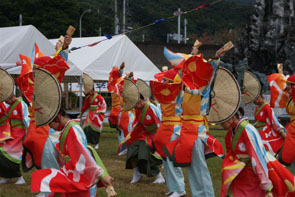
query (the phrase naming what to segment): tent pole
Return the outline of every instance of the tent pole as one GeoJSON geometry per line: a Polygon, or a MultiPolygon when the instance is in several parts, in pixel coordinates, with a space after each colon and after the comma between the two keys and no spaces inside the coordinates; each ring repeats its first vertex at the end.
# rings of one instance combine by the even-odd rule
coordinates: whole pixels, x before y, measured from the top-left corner
{"type": "Polygon", "coordinates": [[[64,83],[64,87],[65,101],[65,109],[69,110],[69,94],[68,87],[68,83],[64,83]]]}
{"type": "MultiPolygon", "coordinates": [[[[80,88],[79,103],[79,108],[81,114],[82,104],[82,85],[83,83],[82,78],[82,74],[80,77],[80,88]]],[[[80,118],[80,124],[82,124],[82,115],[80,118]]]]}

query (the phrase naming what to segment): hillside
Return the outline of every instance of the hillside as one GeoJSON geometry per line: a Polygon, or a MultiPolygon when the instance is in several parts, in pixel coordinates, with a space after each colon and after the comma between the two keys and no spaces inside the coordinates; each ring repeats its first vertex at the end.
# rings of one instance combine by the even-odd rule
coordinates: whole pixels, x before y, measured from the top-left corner
{"type": "MultiPolygon", "coordinates": [[[[77,28],[74,36],[79,37],[79,20],[82,13],[88,9],[92,9],[92,13],[86,13],[83,17],[82,24],[82,36],[95,36],[114,33],[114,3],[110,0],[62,0],[64,1],[53,0],[49,1],[45,0],[18,0],[12,1],[4,0],[0,2],[0,27],[13,26],[19,25],[19,15],[22,14],[22,25],[26,25],[31,24],[35,26],[48,38],[55,38],[64,33],[69,23],[77,28]]],[[[251,0],[232,0],[230,1],[223,1],[195,12],[186,15],[182,15],[182,23],[181,27],[183,30],[183,19],[186,18],[188,22],[187,29],[188,37],[192,40],[200,36],[207,37],[221,37],[228,32],[239,32],[248,22],[253,9],[250,5],[251,0]]],[[[179,8],[184,11],[192,10],[200,5],[213,1],[203,0],[133,0],[127,1],[126,15],[126,26],[133,30],[151,23],[156,19],[167,18],[171,16],[179,8]]],[[[143,33],[145,36],[145,41],[149,41],[166,42],[168,33],[177,33],[177,18],[174,19],[157,24],[129,34],[130,38],[135,41],[140,41],[143,33]]],[[[121,28],[122,30],[122,0],[118,0],[118,16],[121,28]]]]}

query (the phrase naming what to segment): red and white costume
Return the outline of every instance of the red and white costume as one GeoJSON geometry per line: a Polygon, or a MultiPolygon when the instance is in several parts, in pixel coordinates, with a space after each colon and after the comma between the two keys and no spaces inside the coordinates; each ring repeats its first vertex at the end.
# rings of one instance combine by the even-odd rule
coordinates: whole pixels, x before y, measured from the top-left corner
{"type": "Polygon", "coordinates": [[[86,117],[86,120],[84,121],[83,128],[89,126],[94,130],[98,132],[101,132],[103,126],[103,122],[107,106],[106,107],[106,103],[104,99],[101,95],[97,94],[95,94],[92,96],[88,95],[84,102],[83,107],[82,105],[81,113],[84,113],[89,107],[89,112],[86,117]]]}
{"type": "Polygon", "coordinates": [[[63,156],[60,162],[61,168],[59,169],[43,169],[35,171],[32,175],[31,188],[32,192],[43,192],[66,193],[66,196],[81,196],[85,197],[90,196],[90,188],[95,185],[98,178],[104,174],[104,170],[100,167],[97,164],[91,155],[87,148],[87,142],[86,137],[78,122],[72,120],[67,123],[62,131],[61,136],[62,136],[64,132],[67,132],[66,137],[62,146],[60,141],[56,146],[57,148],[63,156]]]}
{"type": "Polygon", "coordinates": [[[286,133],[285,129],[279,122],[272,109],[269,104],[270,103],[264,102],[261,106],[257,106],[254,113],[255,115],[255,122],[256,120],[255,126],[259,132],[260,135],[263,141],[265,148],[269,151],[274,155],[279,151],[284,141],[284,139],[281,133],[279,132],[283,131],[286,133]]]}

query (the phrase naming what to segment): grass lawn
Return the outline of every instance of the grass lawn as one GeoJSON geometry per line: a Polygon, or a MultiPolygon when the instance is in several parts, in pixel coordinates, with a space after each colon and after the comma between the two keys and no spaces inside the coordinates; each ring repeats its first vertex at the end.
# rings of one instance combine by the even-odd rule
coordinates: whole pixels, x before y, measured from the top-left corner
{"type": "MultiPolygon", "coordinates": [[[[168,191],[166,185],[167,184],[152,184],[153,178],[151,178],[144,176],[139,183],[134,184],[130,184],[132,177],[132,170],[125,170],[125,155],[120,157],[116,155],[117,147],[118,143],[117,136],[115,130],[105,126],[101,135],[100,143],[100,147],[98,153],[102,159],[110,175],[115,179],[114,183],[114,187],[119,196],[124,197],[154,197],[165,196],[164,194],[168,191]]],[[[27,183],[26,185],[16,185],[12,184],[17,180],[15,179],[8,183],[9,184],[0,185],[0,197],[30,197],[36,195],[36,193],[31,193],[30,190],[31,172],[32,174],[33,170],[23,175],[27,183]]],[[[213,183],[216,196],[219,196],[221,185],[221,167],[222,159],[215,157],[207,160],[208,165],[213,183]]],[[[218,126],[213,127],[209,133],[218,139],[223,146],[224,142],[225,131],[221,130],[218,126]]],[[[191,194],[188,182],[186,169],[184,167],[185,180],[186,186],[187,196],[191,196],[191,194]]],[[[98,189],[98,196],[107,196],[103,189],[98,189]]],[[[163,175],[164,174],[163,169],[161,169],[163,175]]]]}

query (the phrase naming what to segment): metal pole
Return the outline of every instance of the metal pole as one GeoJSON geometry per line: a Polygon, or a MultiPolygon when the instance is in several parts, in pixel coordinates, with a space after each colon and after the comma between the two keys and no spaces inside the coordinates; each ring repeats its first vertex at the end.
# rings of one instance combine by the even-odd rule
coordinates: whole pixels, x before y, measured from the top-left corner
{"type": "Polygon", "coordinates": [[[126,0],[123,0],[123,27],[122,31],[125,32],[126,30],[125,31],[126,19],[126,0]]]}
{"type": "Polygon", "coordinates": [[[80,39],[82,36],[82,18],[84,15],[84,14],[92,12],[91,11],[91,9],[87,9],[89,10],[86,10],[81,14],[79,22],[79,26],[80,34],[80,39]]]}
{"type": "Polygon", "coordinates": [[[101,27],[99,27],[99,36],[101,36],[101,27]]]}
{"type": "MultiPolygon", "coordinates": [[[[82,105],[82,84],[83,86],[82,74],[80,77],[80,89],[79,102],[79,107],[81,113],[82,105]]],[[[82,120],[82,117],[81,118],[82,120]]]]}
{"type": "Polygon", "coordinates": [[[118,22],[117,11],[117,0],[114,0],[114,13],[115,11],[114,16],[115,14],[114,19],[115,32],[113,33],[118,34],[119,29],[118,28],[118,24],[119,20],[118,22]]]}
{"type": "Polygon", "coordinates": [[[184,42],[186,45],[187,41],[187,20],[185,17],[184,22],[184,42]]]}
{"type": "Polygon", "coordinates": [[[22,14],[20,14],[19,17],[19,26],[22,26],[22,14]]]}
{"type": "MultiPolygon", "coordinates": [[[[180,44],[180,32],[181,18],[181,14],[178,15],[178,44],[180,44]]],[[[181,11],[180,7],[179,9],[178,7],[178,11],[180,14],[181,11]]]]}

